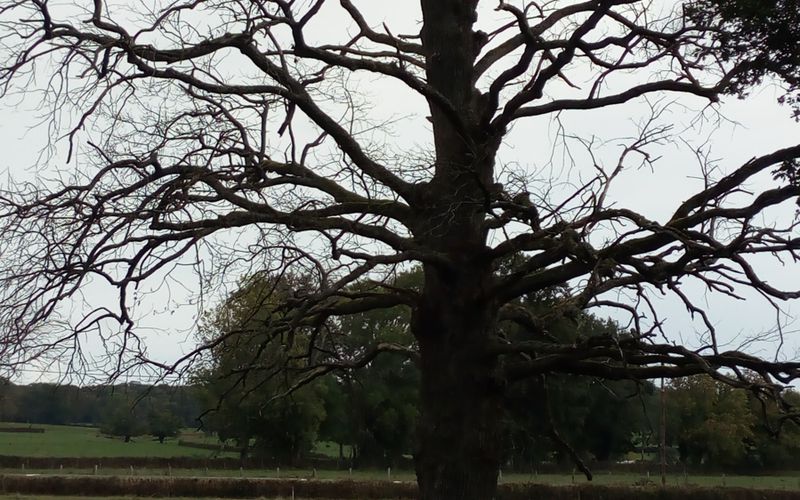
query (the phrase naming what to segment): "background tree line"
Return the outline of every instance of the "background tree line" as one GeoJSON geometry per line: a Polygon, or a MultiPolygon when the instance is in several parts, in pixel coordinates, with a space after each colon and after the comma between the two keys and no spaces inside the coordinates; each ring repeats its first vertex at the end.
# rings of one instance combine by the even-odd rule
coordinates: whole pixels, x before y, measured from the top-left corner
{"type": "Polygon", "coordinates": [[[77,424],[97,426],[106,434],[119,436],[127,441],[136,436],[147,434],[154,436],[163,442],[164,438],[177,436],[180,429],[198,427],[197,418],[203,411],[197,388],[191,386],[149,385],[135,383],[112,385],[79,386],[66,384],[36,383],[25,385],[15,385],[7,379],[0,378],[0,422],[61,425],[77,424]]]}
{"type": "MultiPolygon", "coordinates": [[[[218,345],[195,372],[191,384],[182,386],[132,384],[84,387],[47,384],[15,385],[4,379],[0,385],[0,420],[41,424],[90,424],[126,440],[145,433],[162,439],[177,435],[179,428],[200,428],[239,449],[242,456],[259,456],[290,464],[310,455],[319,440],[335,443],[341,460],[357,467],[406,465],[413,450],[419,403],[419,370],[412,359],[395,356],[380,356],[356,371],[337,372],[298,388],[292,370],[293,359],[307,342],[294,340],[287,352],[285,339],[270,334],[270,322],[281,315],[282,304],[303,291],[304,279],[286,275],[259,274],[243,279],[238,289],[203,319],[199,335],[218,345]]],[[[661,406],[659,392],[652,382],[604,381],[582,376],[552,375],[517,384],[508,394],[509,407],[503,443],[507,465],[522,469],[539,463],[606,462],[636,458],[646,460],[656,457],[661,406]]],[[[747,469],[800,467],[800,429],[793,423],[780,424],[778,408],[704,375],[673,380],[666,387],[666,433],[670,461],[690,465],[747,469]]],[[[384,342],[415,348],[409,329],[409,310],[399,307],[348,316],[329,331],[305,330],[302,335],[328,335],[353,344],[348,348],[384,342]]],[[[579,311],[565,311],[562,319],[547,326],[547,333],[562,342],[612,335],[624,340],[626,333],[617,323],[579,311]]],[[[528,296],[517,304],[535,316],[540,309],[552,308],[559,290],[528,296]]],[[[398,274],[394,285],[413,289],[422,283],[418,270],[398,274]]],[[[503,334],[512,341],[525,342],[525,330],[509,327],[503,334]]],[[[787,397],[800,402],[798,393],[790,391],[787,397]]]]}
{"type": "MultiPolygon", "coordinates": [[[[242,404],[224,406],[198,420],[215,395],[201,386],[148,386],[136,384],[83,387],[40,383],[18,386],[5,379],[0,380],[0,421],[35,424],[85,424],[98,426],[103,432],[125,439],[148,433],[158,438],[175,436],[180,428],[202,428],[216,433],[221,441],[240,446],[244,454],[291,460],[309,455],[318,440],[337,443],[343,462],[363,467],[404,464],[403,459],[413,452],[414,427],[417,415],[416,368],[393,357],[385,357],[353,375],[325,378],[324,383],[304,389],[282,401],[269,412],[258,412],[259,404],[272,395],[255,392],[242,404]],[[134,400],[143,396],[136,406],[131,406],[134,400]]],[[[761,403],[748,394],[702,376],[673,381],[666,386],[666,431],[669,463],[740,470],[772,470],[800,468],[800,429],[788,421],[777,434],[778,410],[767,405],[765,418],[761,403]]],[[[628,382],[603,383],[584,377],[563,377],[550,381],[549,398],[555,430],[583,460],[603,462],[635,459],[656,460],[660,404],[658,390],[651,382],[637,386],[628,382]]],[[[553,439],[547,411],[534,402],[541,396],[541,387],[530,386],[514,392],[506,437],[507,465],[518,469],[553,461],[572,468],[571,455],[553,439]]],[[[792,390],[789,397],[800,400],[798,392],[792,390]]]]}

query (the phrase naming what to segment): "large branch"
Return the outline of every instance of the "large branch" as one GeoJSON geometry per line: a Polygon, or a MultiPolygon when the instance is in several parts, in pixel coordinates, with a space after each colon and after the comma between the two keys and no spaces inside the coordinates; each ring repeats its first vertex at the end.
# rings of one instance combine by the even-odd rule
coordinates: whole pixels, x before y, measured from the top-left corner
{"type": "MultiPolygon", "coordinates": [[[[46,27],[42,38],[50,43],[54,40],[65,40],[68,47],[92,53],[96,51],[119,49],[136,69],[148,77],[180,82],[209,93],[233,95],[275,95],[300,108],[314,123],[331,136],[359,169],[407,199],[412,197],[412,186],[369,157],[353,136],[341,125],[318,105],[307,91],[304,84],[292,76],[286,68],[274,63],[255,46],[252,32],[227,34],[178,49],[162,49],[149,44],[136,44],[130,35],[117,29],[112,29],[102,22],[99,27],[113,32],[116,36],[79,30],[71,25],[55,24],[46,27]],[[181,63],[191,62],[196,59],[210,56],[227,49],[236,49],[250,59],[256,66],[277,83],[277,85],[244,85],[212,81],[198,77],[196,72],[174,69],[181,63]],[[168,63],[167,67],[161,68],[154,63],[168,63]],[[93,47],[81,47],[88,42],[93,47]]],[[[351,69],[367,69],[367,63],[354,63],[351,69]]],[[[377,69],[385,68],[376,62],[377,69]]],[[[346,60],[337,60],[338,63],[345,64],[346,60]]],[[[315,50],[312,55],[320,56],[315,50]]],[[[335,59],[340,56],[330,55],[335,59]]]]}
{"type": "Polygon", "coordinates": [[[600,97],[589,97],[581,99],[558,99],[547,103],[534,106],[522,106],[513,115],[513,119],[536,116],[570,110],[586,110],[597,109],[625,103],[646,95],[664,92],[675,92],[685,94],[690,94],[709,99],[715,103],[718,99],[719,91],[717,87],[708,88],[700,86],[695,83],[668,80],[648,83],[635,86],[617,94],[600,97]]]}
{"type": "Polygon", "coordinates": [[[490,352],[507,355],[524,353],[534,357],[517,363],[509,362],[508,373],[511,379],[515,380],[544,373],[563,373],[592,376],[609,379],[629,379],[640,380],[656,378],[676,378],[699,374],[706,374],[723,379],[731,385],[747,384],[719,370],[726,369],[733,371],[744,369],[788,384],[800,377],[800,362],[771,362],[737,351],[709,354],[693,351],[681,346],[655,344],[634,339],[612,339],[596,338],[577,344],[556,344],[532,341],[496,345],[490,352]]]}
{"type": "Polygon", "coordinates": [[[494,130],[504,130],[513,119],[515,114],[520,107],[533,100],[541,98],[546,84],[553,78],[560,74],[562,70],[572,61],[583,37],[595,28],[603,17],[608,13],[614,2],[603,0],[597,4],[594,10],[585,21],[578,26],[571,35],[567,44],[556,57],[521,90],[505,104],[500,114],[491,122],[494,130]]]}
{"type": "MultiPolygon", "coordinates": [[[[311,46],[306,41],[304,30],[305,26],[315,14],[307,15],[302,20],[296,20],[291,11],[291,2],[278,0],[287,22],[292,29],[292,34],[295,45],[294,52],[297,56],[320,61],[332,66],[344,68],[353,71],[367,71],[384,75],[397,79],[422,96],[439,109],[448,119],[464,140],[470,140],[470,135],[467,130],[467,126],[455,104],[451,101],[435,87],[412,73],[399,64],[382,62],[372,57],[365,57],[357,58],[344,56],[341,49],[337,52],[333,50],[311,46]]],[[[373,32],[364,30],[364,21],[357,15],[354,7],[348,2],[341,2],[351,15],[355,15],[355,19],[362,30],[369,37],[380,40],[384,43],[388,42],[396,48],[398,52],[409,49],[414,53],[422,52],[421,47],[405,44],[393,37],[385,38],[373,32]]],[[[409,192],[404,193],[397,191],[408,200],[409,192]]],[[[419,65],[425,67],[424,63],[420,60],[419,65]]]]}
{"type": "MultiPolygon", "coordinates": [[[[798,187],[792,185],[767,191],[758,196],[748,205],[737,207],[722,207],[717,204],[752,177],[774,166],[800,157],[800,145],[780,150],[752,160],[681,204],[671,219],[664,226],[649,220],[630,210],[613,209],[592,214],[571,224],[555,229],[523,234],[503,243],[487,254],[493,258],[512,252],[535,250],[539,251],[519,265],[519,270],[500,280],[495,293],[505,302],[525,294],[590,274],[597,266],[607,262],[635,264],[640,258],[655,272],[658,264],[658,273],[664,272],[660,279],[681,275],[686,268],[686,261],[672,267],[655,262],[647,262],[648,256],[672,244],[684,245],[694,261],[723,259],[747,250],[745,246],[754,244],[749,240],[734,240],[728,243],[709,241],[705,235],[692,229],[712,221],[747,221],[768,208],[799,197],[798,187]],[[646,231],[650,234],[636,238],[623,238],[610,242],[605,248],[595,249],[580,240],[578,232],[584,227],[608,220],[619,220],[623,218],[639,226],[631,235],[646,231]]],[[[785,247],[797,250],[798,241],[790,239],[784,242],[785,247]]],[[[788,298],[796,294],[779,292],[777,297],[788,298]]],[[[652,277],[642,273],[640,281],[652,281],[652,277]]],[[[597,287],[598,294],[609,287],[597,287]]]]}
{"type": "MultiPolygon", "coordinates": [[[[597,7],[597,2],[594,0],[589,0],[558,9],[551,13],[544,19],[534,26],[529,27],[527,32],[523,32],[516,35],[503,42],[494,48],[486,52],[475,64],[474,79],[476,80],[494,65],[523,45],[530,39],[536,39],[559,22],[568,17],[584,12],[589,12],[594,11],[597,7]]],[[[513,24],[518,27],[518,21],[513,24]]]]}

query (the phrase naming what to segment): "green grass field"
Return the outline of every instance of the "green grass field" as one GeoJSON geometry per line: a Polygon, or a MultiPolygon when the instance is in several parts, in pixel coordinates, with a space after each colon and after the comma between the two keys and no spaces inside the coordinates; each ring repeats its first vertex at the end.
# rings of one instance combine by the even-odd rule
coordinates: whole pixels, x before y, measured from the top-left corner
{"type": "MultiPolygon", "coordinates": [[[[20,433],[0,432],[0,455],[39,457],[187,457],[237,456],[233,453],[216,454],[208,450],[178,446],[177,439],[168,439],[162,444],[150,436],[138,436],[127,444],[121,438],[104,436],[95,428],[71,426],[35,425],[35,427],[45,429],[45,433],[20,433]]],[[[214,443],[212,439],[207,439],[200,433],[187,432],[181,438],[197,442],[214,443]]],[[[9,426],[18,424],[4,424],[9,426]]]]}
{"type": "MultiPolygon", "coordinates": [[[[167,439],[163,445],[151,436],[137,436],[129,443],[124,443],[122,438],[104,436],[95,428],[76,426],[42,425],[36,424],[31,427],[45,428],[45,434],[0,432],[0,455],[39,457],[210,457],[237,457],[236,452],[216,453],[207,450],[178,446],[177,439],[167,439]]],[[[201,432],[190,430],[184,430],[179,437],[181,440],[204,444],[218,445],[216,438],[206,436],[201,432]]],[[[318,442],[313,452],[333,458],[338,457],[339,451],[338,445],[328,442],[318,442]]],[[[25,427],[26,424],[0,422],[0,427],[25,427]]],[[[348,446],[343,450],[346,455],[351,452],[348,446]]]]}

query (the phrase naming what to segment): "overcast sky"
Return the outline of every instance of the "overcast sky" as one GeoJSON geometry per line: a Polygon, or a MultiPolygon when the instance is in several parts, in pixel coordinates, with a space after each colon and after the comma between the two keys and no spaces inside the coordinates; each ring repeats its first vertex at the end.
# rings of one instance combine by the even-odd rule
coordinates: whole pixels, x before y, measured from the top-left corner
{"type": "MultiPolygon", "coordinates": [[[[701,185],[698,166],[689,146],[706,145],[722,172],[738,166],[752,157],[798,143],[800,126],[790,118],[790,110],[776,105],[777,88],[767,85],[754,90],[747,100],[727,99],[713,110],[705,109],[706,122],[691,129],[707,103],[695,98],[679,98],[660,119],[674,126],[674,136],[652,150],[660,158],[652,168],[626,170],[609,195],[617,205],[639,210],[651,219],[662,220],[701,185]],[[717,111],[726,118],[717,124],[713,120],[717,111]]],[[[0,103],[3,118],[0,122],[0,168],[16,180],[33,178],[54,168],[81,169],[80,160],[67,165],[64,144],[41,156],[51,139],[46,126],[42,126],[36,98],[11,96],[0,103]]],[[[197,286],[188,271],[180,271],[171,286],[151,295],[138,312],[148,333],[149,352],[155,358],[166,362],[194,347],[193,325],[197,314],[196,306],[182,305],[197,286]]],[[[562,182],[575,182],[592,167],[576,143],[572,145],[577,164],[573,167],[553,153],[557,126],[549,117],[515,124],[500,154],[500,165],[510,165],[562,182]]],[[[395,148],[426,148],[430,143],[430,131],[424,119],[427,113],[419,98],[410,93],[399,92],[396,85],[371,78],[355,80],[363,95],[372,97],[374,105],[371,117],[377,121],[392,118],[395,148]]],[[[626,138],[636,133],[638,124],[649,112],[646,102],[636,103],[588,112],[572,112],[561,115],[562,124],[569,133],[596,140],[595,153],[600,160],[613,162],[626,138]]],[[[734,347],[744,338],[775,329],[776,312],[762,300],[745,293],[749,300],[739,301],[718,297],[705,297],[701,287],[689,285],[696,296],[706,300],[722,340],[734,347]]],[[[365,14],[373,25],[389,24],[394,33],[416,32],[417,2],[362,2],[365,14]]],[[[692,321],[682,306],[670,298],[661,303],[671,339],[686,339],[690,346],[703,325],[692,321]]],[[[785,267],[772,263],[762,269],[773,283],[800,283],[800,267],[789,263],[785,267]]],[[[796,357],[800,340],[790,319],[782,318],[789,334],[783,357],[796,357]]],[[[320,39],[330,38],[341,25],[341,19],[332,11],[318,27],[320,39]]],[[[106,291],[86,290],[85,299],[92,306],[111,300],[106,291]]],[[[771,357],[776,346],[773,341],[749,348],[756,353],[771,357]]],[[[18,380],[27,382],[38,379],[40,368],[33,368],[21,374],[18,380]]],[[[800,313],[800,306],[785,304],[787,312],[800,313]]],[[[47,373],[41,377],[49,381],[55,374],[47,373]]],[[[150,289],[157,290],[160,283],[153,283],[150,289]]],[[[487,17],[496,15],[486,10],[487,17]]]]}

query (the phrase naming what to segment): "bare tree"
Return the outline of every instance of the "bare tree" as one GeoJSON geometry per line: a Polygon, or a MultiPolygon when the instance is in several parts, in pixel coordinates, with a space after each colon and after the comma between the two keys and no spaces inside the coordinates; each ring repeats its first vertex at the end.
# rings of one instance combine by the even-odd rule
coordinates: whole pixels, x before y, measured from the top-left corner
{"type": "MultiPolygon", "coordinates": [[[[718,347],[711,319],[682,283],[695,279],[714,292],[733,296],[748,287],[774,303],[799,297],[800,290],[779,290],[761,278],[753,261],[763,254],[795,261],[800,243],[791,203],[798,200],[798,145],[757,157],[716,177],[706,170],[705,185],[662,222],[608,202],[609,187],[622,169],[668,132],[653,120],[628,144],[615,167],[603,169],[568,193],[504,186],[496,158],[509,129],[518,121],[613,106],[661,94],[688,94],[716,103],[723,94],[741,94],[764,78],[778,77],[787,85],[790,104],[797,89],[797,4],[788,0],[749,10],[734,2],[700,1],[666,7],[644,0],[481,2],[477,0],[421,0],[416,7],[420,33],[402,34],[388,24],[376,25],[353,0],[182,0],[151,2],[0,0],[4,61],[0,76],[6,98],[20,91],[37,96],[54,114],[42,133],[61,134],[78,169],[60,172],[55,181],[10,186],[0,206],[2,361],[9,366],[54,350],[76,355],[85,337],[98,334],[116,356],[116,372],[147,361],[132,310],[145,283],[161,279],[192,263],[209,283],[265,266],[308,277],[316,286],[287,300],[282,313],[266,326],[290,349],[294,330],[312,331],[302,366],[293,359],[297,387],[330,371],[357,368],[386,352],[417,357],[422,375],[417,474],[422,499],[492,499],[502,456],[501,438],[505,389],[518,380],[559,372],[611,379],[643,379],[704,374],[772,398],[800,374],[800,363],[767,360],[718,347]],[[426,104],[430,116],[416,125],[430,134],[431,148],[417,155],[395,150],[372,131],[368,103],[351,89],[365,75],[426,104]],[[335,318],[399,304],[410,308],[417,349],[388,344],[336,349],[335,318]],[[633,334],[562,344],[547,333],[554,318],[601,305],[629,313],[633,334]],[[664,339],[654,295],[672,294],[709,325],[707,341],[693,349],[664,339]],[[58,305],[76,297],[93,280],[118,290],[117,306],[95,306],[77,322],[58,305]],[[382,279],[408,263],[420,263],[425,274],[423,290],[401,289],[382,279]],[[523,297],[556,287],[562,292],[547,313],[537,317],[519,305],[523,297]],[[506,320],[524,326],[535,339],[519,342],[498,334],[506,320]],[[770,186],[756,193],[745,188],[766,177],[770,186]],[[47,328],[55,320],[72,320],[68,329],[47,328]]],[[[210,342],[164,370],[178,370],[214,345],[210,342]]]]}

